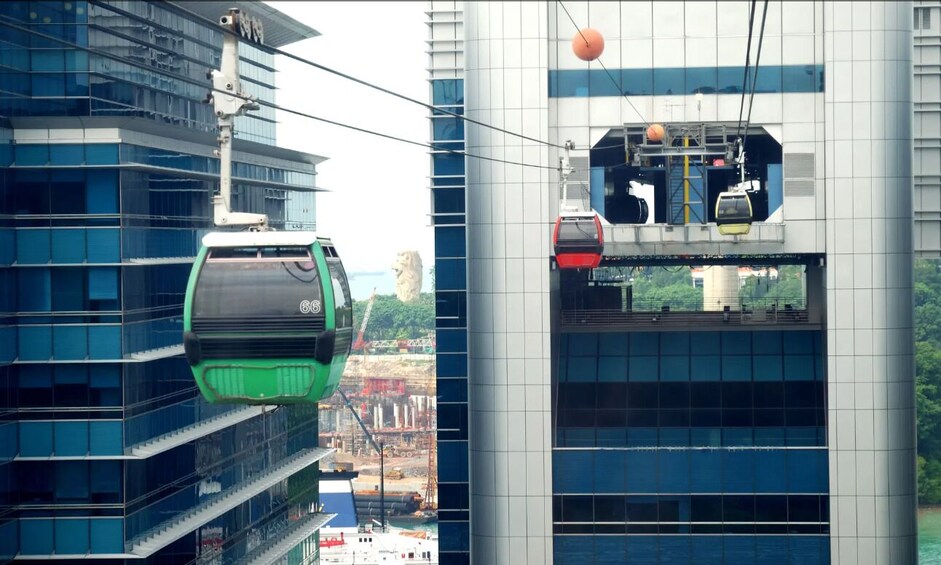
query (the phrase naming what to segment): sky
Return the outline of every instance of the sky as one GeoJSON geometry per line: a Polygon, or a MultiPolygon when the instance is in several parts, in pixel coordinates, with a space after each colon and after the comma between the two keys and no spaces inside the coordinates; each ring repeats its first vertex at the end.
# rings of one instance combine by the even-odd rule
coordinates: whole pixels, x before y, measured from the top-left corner
{"type": "MultiPolygon", "coordinates": [[[[400,250],[418,250],[424,264],[423,287],[430,290],[428,269],[433,265],[433,234],[430,224],[429,160],[426,148],[389,140],[278,111],[278,142],[280,146],[329,158],[318,167],[317,185],[330,191],[317,194],[317,231],[333,239],[349,276],[354,300],[367,298],[375,285],[379,294],[394,293],[395,278],[391,266],[400,250]]],[[[424,2],[295,2],[274,1],[266,3],[320,32],[320,36],[285,47],[285,51],[421,101],[428,101],[426,40],[428,36],[424,2]]],[[[427,142],[430,136],[427,109],[278,55],[276,56],[278,106],[419,142],[427,142]]]]}

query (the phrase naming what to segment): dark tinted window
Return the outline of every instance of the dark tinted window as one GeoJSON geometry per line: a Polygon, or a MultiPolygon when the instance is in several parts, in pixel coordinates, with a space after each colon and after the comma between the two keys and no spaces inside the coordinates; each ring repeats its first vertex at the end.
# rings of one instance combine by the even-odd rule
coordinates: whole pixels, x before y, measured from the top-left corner
{"type": "Polygon", "coordinates": [[[206,316],[240,317],[251,316],[302,316],[320,313],[322,309],[322,294],[318,271],[307,250],[302,251],[307,256],[299,256],[297,250],[266,250],[264,259],[250,258],[250,251],[236,249],[213,250],[200,272],[196,289],[193,311],[193,317],[206,316]]]}
{"type": "Polygon", "coordinates": [[[572,221],[567,221],[563,220],[560,224],[558,234],[558,240],[560,243],[565,242],[570,242],[597,241],[598,237],[598,232],[594,219],[589,218],[572,221]]]}
{"type": "Polygon", "coordinates": [[[330,272],[336,308],[336,320],[335,324],[337,329],[352,327],[352,302],[349,289],[348,280],[341,262],[337,259],[328,259],[328,267],[330,272]]]}

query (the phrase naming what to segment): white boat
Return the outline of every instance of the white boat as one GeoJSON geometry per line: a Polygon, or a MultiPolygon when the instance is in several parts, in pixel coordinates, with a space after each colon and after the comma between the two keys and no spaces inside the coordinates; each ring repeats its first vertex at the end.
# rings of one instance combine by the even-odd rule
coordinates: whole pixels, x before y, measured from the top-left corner
{"type": "Polygon", "coordinates": [[[409,530],[387,526],[384,532],[378,524],[364,526],[359,524],[356,515],[351,480],[320,480],[320,497],[323,512],[338,515],[320,530],[320,564],[328,565],[438,565],[438,540],[435,534],[419,530],[409,530]]]}
{"type": "Polygon", "coordinates": [[[320,564],[325,565],[401,565],[438,565],[438,541],[424,532],[408,530],[396,530],[388,529],[384,532],[362,528],[354,528],[348,533],[345,528],[333,528],[325,527],[320,530],[320,564]]]}

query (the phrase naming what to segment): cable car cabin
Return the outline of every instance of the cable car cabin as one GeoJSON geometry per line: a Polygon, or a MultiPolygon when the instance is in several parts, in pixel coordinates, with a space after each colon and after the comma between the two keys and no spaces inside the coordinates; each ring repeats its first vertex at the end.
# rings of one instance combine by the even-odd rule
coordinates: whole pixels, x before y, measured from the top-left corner
{"type": "Polygon", "coordinates": [[[316,402],[333,394],[339,383],[352,343],[352,305],[346,273],[332,243],[312,232],[215,232],[205,236],[187,285],[184,313],[184,350],[200,391],[209,402],[273,405],[316,402]]]}
{"type": "Polygon", "coordinates": [[[724,192],[719,194],[716,202],[715,217],[720,235],[741,235],[748,234],[753,220],[753,211],[750,199],[746,192],[724,192]]]}
{"type": "Polygon", "coordinates": [[[603,251],[603,233],[600,220],[596,214],[591,212],[564,214],[557,219],[553,234],[553,242],[556,259],[559,268],[566,269],[595,268],[599,266],[603,251]]]}

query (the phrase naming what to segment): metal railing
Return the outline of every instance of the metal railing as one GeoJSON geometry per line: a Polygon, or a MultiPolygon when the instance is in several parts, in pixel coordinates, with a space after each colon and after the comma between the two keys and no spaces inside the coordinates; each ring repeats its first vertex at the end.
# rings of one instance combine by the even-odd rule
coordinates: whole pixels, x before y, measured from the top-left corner
{"type": "Polygon", "coordinates": [[[614,309],[562,308],[561,315],[562,328],[628,326],[645,326],[736,325],[820,324],[820,312],[795,301],[775,299],[763,299],[752,302],[740,302],[734,305],[725,305],[718,309],[705,310],[701,302],[694,304],[634,301],[630,308],[614,309]]]}

